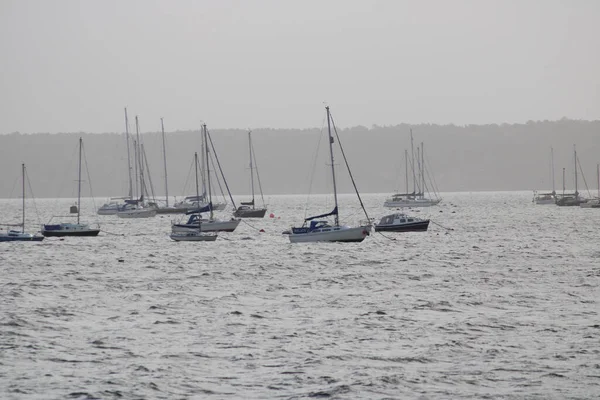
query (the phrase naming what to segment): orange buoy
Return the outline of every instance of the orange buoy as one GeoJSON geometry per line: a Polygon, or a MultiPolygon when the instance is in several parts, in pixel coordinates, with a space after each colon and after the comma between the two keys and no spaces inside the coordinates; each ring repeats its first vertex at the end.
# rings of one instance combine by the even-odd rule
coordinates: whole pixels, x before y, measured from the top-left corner
{"type": "Polygon", "coordinates": [[[270,213],[269,217],[272,218],[274,218],[275,217],[273,213],[270,213]]]}

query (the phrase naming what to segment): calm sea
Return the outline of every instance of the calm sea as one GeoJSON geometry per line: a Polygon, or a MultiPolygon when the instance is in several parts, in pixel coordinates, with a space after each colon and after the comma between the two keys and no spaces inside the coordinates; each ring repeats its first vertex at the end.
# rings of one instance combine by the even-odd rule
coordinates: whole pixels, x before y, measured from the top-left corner
{"type": "MultiPolygon", "coordinates": [[[[425,233],[373,234],[360,244],[292,244],[280,233],[305,217],[306,196],[268,196],[270,218],[246,221],[233,233],[220,235],[216,242],[176,243],[168,238],[172,216],[133,220],[94,215],[91,198],[84,201],[82,221],[99,222],[103,231],[98,238],[48,238],[40,243],[0,243],[0,399],[288,399],[321,398],[342,399],[587,399],[600,398],[600,210],[533,205],[530,192],[492,192],[488,193],[447,193],[441,205],[413,213],[434,221],[425,233]]],[[[67,212],[72,200],[38,199],[27,204],[29,231],[34,231],[53,214],[67,212]]],[[[354,196],[341,196],[341,220],[354,221],[363,219],[354,196]]],[[[0,199],[0,220],[7,222],[20,220],[20,201],[0,199]]],[[[388,212],[382,205],[386,195],[363,195],[370,217],[379,218],[388,212]]],[[[311,200],[311,212],[324,213],[334,208],[322,196],[311,200]]]]}

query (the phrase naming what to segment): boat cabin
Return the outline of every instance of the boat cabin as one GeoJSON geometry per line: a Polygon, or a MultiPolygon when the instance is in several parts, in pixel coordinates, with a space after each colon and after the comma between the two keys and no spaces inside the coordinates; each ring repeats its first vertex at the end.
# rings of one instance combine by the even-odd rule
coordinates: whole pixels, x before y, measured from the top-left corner
{"type": "Polygon", "coordinates": [[[391,225],[397,223],[410,223],[418,221],[421,219],[417,218],[411,217],[405,214],[397,213],[396,214],[392,214],[382,217],[380,221],[379,225],[391,225]]]}

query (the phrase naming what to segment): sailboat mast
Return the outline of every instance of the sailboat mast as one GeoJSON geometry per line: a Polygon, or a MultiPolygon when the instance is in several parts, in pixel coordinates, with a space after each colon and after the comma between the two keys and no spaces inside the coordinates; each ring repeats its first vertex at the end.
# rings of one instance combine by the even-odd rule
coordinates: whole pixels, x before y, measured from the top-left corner
{"type": "Polygon", "coordinates": [[[330,113],[329,106],[326,106],[328,127],[329,144],[332,175],[334,193],[335,211],[336,209],[335,220],[335,226],[339,226],[339,213],[338,208],[337,189],[336,185],[335,172],[333,150],[333,144],[334,140],[331,134],[331,128],[330,113]]]}
{"type": "Polygon", "coordinates": [[[596,164],[596,176],[598,180],[598,199],[600,199],[600,164],[596,164]]]}
{"type": "Polygon", "coordinates": [[[578,181],[577,168],[577,154],[575,145],[573,146],[574,150],[574,157],[575,175],[575,195],[576,199],[578,195],[578,184],[577,179],[578,181]]]}
{"type": "Polygon", "coordinates": [[[563,166],[563,174],[562,178],[563,184],[563,192],[562,194],[564,198],[565,192],[565,169],[563,166]]]}
{"type": "Polygon", "coordinates": [[[600,164],[597,164],[597,175],[598,195],[598,199],[600,199],[600,164]]]}
{"type": "Polygon", "coordinates": [[[129,126],[128,119],[127,108],[124,108],[125,116],[126,137],[127,147],[127,152],[128,170],[129,190],[128,195],[131,200],[133,197],[132,173],[132,171],[130,156],[130,143],[129,126]]]}
{"type": "MultiPolygon", "coordinates": [[[[206,181],[205,160],[205,153],[206,155],[205,146],[205,139],[204,134],[203,132],[204,128],[202,125],[201,130],[201,168],[202,190],[202,201],[206,201],[205,196],[206,198],[206,181]]],[[[198,204],[200,204],[200,199],[198,199],[198,204]]]]}
{"type": "Polygon", "coordinates": [[[212,195],[210,179],[210,170],[209,166],[210,162],[208,145],[206,124],[203,124],[203,131],[205,147],[206,174],[207,179],[208,193],[209,202],[208,202],[210,210],[210,219],[213,220],[214,216],[212,204],[212,195]]]}
{"type": "Polygon", "coordinates": [[[25,165],[23,162],[22,167],[22,189],[23,193],[22,200],[23,213],[22,214],[22,231],[24,234],[25,228],[25,165]]]}
{"type": "Polygon", "coordinates": [[[411,163],[413,178],[413,193],[417,194],[416,193],[416,182],[415,165],[414,146],[413,136],[412,131],[412,129],[410,129],[411,145],[411,163]]]}
{"type": "Polygon", "coordinates": [[[144,173],[143,172],[144,170],[143,155],[141,151],[141,146],[139,130],[139,122],[137,114],[135,120],[136,125],[136,129],[137,145],[136,150],[138,153],[139,183],[140,193],[140,199],[144,195],[145,191],[144,173]]]}
{"type": "Polygon", "coordinates": [[[81,209],[80,202],[81,182],[81,168],[82,148],[82,139],[80,136],[79,143],[79,158],[78,179],[78,191],[77,212],[77,224],[81,223],[80,222],[80,207],[81,209]]]}
{"type": "Polygon", "coordinates": [[[406,148],[404,152],[405,154],[405,176],[406,192],[405,192],[408,196],[409,191],[408,174],[408,152],[406,148]]]}
{"type": "Polygon", "coordinates": [[[254,193],[253,170],[253,166],[252,161],[253,157],[252,152],[251,135],[251,131],[248,132],[249,153],[250,162],[249,165],[251,178],[251,182],[252,202],[252,207],[254,210],[254,202],[255,198],[254,193]]]}
{"type": "Polygon", "coordinates": [[[424,150],[424,144],[425,143],[421,142],[421,176],[422,180],[421,193],[421,198],[424,198],[425,190],[425,169],[424,150]]]}
{"type": "MultiPolygon", "coordinates": [[[[197,199],[199,199],[199,189],[198,172],[198,155],[196,151],[194,157],[195,173],[196,193],[196,195],[197,199]]],[[[198,217],[199,231],[200,229],[201,219],[202,218],[198,217]]],[[[198,206],[200,206],[200,204],[199,200],[198,200],[198,206]]]]}
{"type": "Polygon", "coordinates": [[[166,183],[168,182],[167,177],[167,168],[166,153],[165,136],[163,118],[161,118],[162,141],[163,147],[163,151],[164,169],[165,179],[166,207],[169,207],[168,184],[166,183]]]}
{"type": "Polygon", "coordinates": [[[134,166],[135,186],[135,190],[134,197],[140,197],[138,196],[139,190],[138,169],[138,159],[137,144],[137,140],[133,138],[134,156],[134,166]]]}
{"type": "Polygon", "coordinates": [[[554,166],[554,162],[553,149],[551,146],[551,167],[552,185],[552,194],[554,195],[556,194],[555,189],[555,179],[554,166]]]}

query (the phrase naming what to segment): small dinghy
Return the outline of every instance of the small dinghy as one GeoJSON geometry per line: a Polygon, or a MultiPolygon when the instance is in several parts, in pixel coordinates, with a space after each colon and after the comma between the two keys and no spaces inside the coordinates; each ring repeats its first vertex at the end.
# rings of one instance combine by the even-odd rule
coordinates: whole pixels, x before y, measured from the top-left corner
{"type": "Polygon", "coordinates": [[[214,234],[210,234],[204,233],[199,230],[194,231],[182,232],[177,232],[170,234],[170,238],[175,241],[215,241],[218,235],[214,234]]]}

